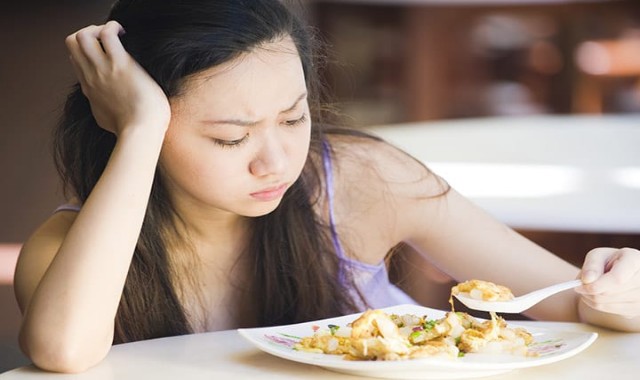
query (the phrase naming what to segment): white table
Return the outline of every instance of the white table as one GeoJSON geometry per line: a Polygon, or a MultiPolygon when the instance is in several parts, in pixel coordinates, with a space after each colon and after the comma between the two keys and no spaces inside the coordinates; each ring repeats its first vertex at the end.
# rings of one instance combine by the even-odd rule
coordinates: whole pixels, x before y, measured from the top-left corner
{"type": "Polygon", "coordinates": [[[456,189],[499,219],[515,228],[538,230],[633,234],[640,233],[640,115],[610,116],[543,116],[483,118],[391,125],[368,128],[373,132],[407,151],[441,175],[456,189]]]}
{"type": "MultiPolygon", "coordinates": [[[[288,361],[262,352],[255,348],[234,330],[144,341],[114,346],[106,359],[95,367],[81,374],[65,375],[46,373],[31,367],[22,367],[0,375],[1,380],[54,379],[94,380],[163,379],[215,380],[224,379],[240,380],[245,379],[352,379],[361,378],[336,373],[317,367],[288,361]]],[[[499,380],[537,380],[541,379],[586,380],[591,379],[598,380],[613,377],[617,380],[637,379],[637,371],[640,367],[640,334],[616,333],[576,323],[528,322],[517,322],[521,325],[554,328],[573,331],[596,331],[600,336],[589,348],[575,356],[555,363],[531,368],[516,370],[489,378],[499,380]]]]}

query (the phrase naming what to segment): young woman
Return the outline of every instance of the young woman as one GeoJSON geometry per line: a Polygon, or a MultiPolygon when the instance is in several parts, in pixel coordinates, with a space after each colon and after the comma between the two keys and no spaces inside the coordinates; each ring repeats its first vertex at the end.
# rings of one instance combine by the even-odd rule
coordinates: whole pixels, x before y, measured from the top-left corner
{"type": "MultiPolygon", "coordinates": [[[[53,214],[24,245],[15,276],[16,294],[24,315],[20,338],[24,352],[42,369],[66,372],[81,371],[99,362],[114,343],[196,332],[297,322],[414,301],[388,281],[385,257],[398,243],[408,244],[441,270],[459,281],[480,278],[505,285],[520,293],[580,276],[585,284],[575,292],[564,292],[530,310],[532,318],[589,322],[623,330],[640,330],[640,252],[633,249],[600,248],[589,253],[581,271],[514,232],[463,198],[444,181],[408,155],[378,139],[345,130],[325,129],[316,74],[315,52],[309,30],[277,0],[191,1],[121,0],[114,5],[107,24],[87,27],[69,36],[66,41],[79,83],[69,96],[55,139],[57,165],[73,200],[53,214]]],[[[427,278],[422,293],[431,291],[427,278]]]]}

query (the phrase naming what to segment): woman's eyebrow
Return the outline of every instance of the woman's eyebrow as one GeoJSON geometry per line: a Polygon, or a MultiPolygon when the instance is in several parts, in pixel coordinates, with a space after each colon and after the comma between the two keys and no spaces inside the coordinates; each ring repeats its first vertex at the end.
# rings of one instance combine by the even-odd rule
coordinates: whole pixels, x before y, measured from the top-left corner
{"type": "MultiPolygon", "coordinates": [[[[252,121],[237,119],[224,119],[222,120],[204,120],[203,122],[207,124],[214,125],[220,124],[235,125],[246,127],[253,126],[259,124],[259,121],[252,121]]],[[[307,92],[303,92],[300,96],[299,95],[293,104],[288,108],[280,112],[280,114],[290,112],[294,110],[301,101],[307,97],[307,92]]]]}
{"type": "Polygon", "coordinates": [[[283,113],[287,113],[295,109],[299,102],[306,98],[307,97],[307,93],[305,92],[298,97],[292,105],[292,106],[283,111],[280,112],[283,113]]]}

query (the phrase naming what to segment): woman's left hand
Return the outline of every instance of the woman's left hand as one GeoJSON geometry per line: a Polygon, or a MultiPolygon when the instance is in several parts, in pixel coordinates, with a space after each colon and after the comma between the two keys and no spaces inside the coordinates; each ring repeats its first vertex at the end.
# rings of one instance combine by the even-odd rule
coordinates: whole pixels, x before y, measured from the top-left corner
{"type": "Polygon", "coordinates": [[[597,248],[590,251],[586,256],[580,276],[584,284],[575,290],[581,294],[583,302],[595,310],[631,318],[640,316],[640,251],[632,248],[597,248]]]}

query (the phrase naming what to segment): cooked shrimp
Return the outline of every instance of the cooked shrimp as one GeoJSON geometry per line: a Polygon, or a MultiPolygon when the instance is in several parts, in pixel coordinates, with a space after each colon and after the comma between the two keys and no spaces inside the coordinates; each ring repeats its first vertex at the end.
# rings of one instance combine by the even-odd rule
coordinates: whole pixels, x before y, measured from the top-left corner
{"type": "Polygon", "coordinates": [[[376,337],[380,336],[386,338],[396,338],[401,337],[398,327],[387,314],[380,310],[368,310],[361,315],[358,319],[351,323],[351,338],[355,339],[376,337]]]}

